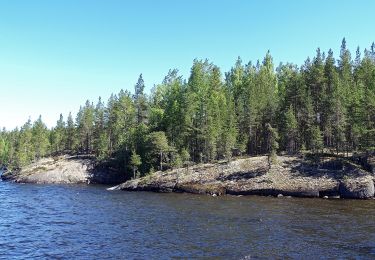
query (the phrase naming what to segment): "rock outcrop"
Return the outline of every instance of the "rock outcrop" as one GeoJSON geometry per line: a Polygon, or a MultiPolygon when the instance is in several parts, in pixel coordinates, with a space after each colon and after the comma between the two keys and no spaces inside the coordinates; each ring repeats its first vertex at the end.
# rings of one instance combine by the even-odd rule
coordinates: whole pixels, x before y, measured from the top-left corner
{"type": "Polygon", "coordinates": [[[134,191],[177,192],[184,192],[201,194],[220,195],[228,194],[237,195],[257,195],[276,196],[280,194],[284,196],[307,197],[331,197],[356,198],[361,199],[374,197],[374,184],[372,174],[351,163],[340,161],[334,158],[328,159],[322,163],[315,164],[301,158],[284,156],[277,157],[279,162],[269,167],[266,156],[240,159],[234,161],[199,165],[188,168],[183,168],[161,172],[157,172],[139,179],[130,180],[111,189],[134,191]]]}
{"type": "Polygon", "coordinates": [[[13,181],[19,183],[55,184],[87,184],[91,183],[106,184],[117,184],[123,182],[124,178],[117,172],[109,168],[98,167],[94,167],[95,161],[93,157],[89,156],[60,156],[58,157],[54,157],[44,158],[17,171],[10,171],[4,172],[1,176],[2,179],[6,181],[13,181]]]}

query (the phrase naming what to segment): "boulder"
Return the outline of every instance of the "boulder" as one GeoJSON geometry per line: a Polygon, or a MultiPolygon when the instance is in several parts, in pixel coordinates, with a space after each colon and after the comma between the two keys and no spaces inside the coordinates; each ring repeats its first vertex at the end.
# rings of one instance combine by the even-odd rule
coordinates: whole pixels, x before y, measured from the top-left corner
{"type": "Polygon", "coordinates": [[[375,191],[373,179],[367,176],[366,177],[353,179],[348,179],[341,182],[339,188],[340,195],[342,198],[359,199],[366,199],[374,197],[374,195],[375,191]]]}

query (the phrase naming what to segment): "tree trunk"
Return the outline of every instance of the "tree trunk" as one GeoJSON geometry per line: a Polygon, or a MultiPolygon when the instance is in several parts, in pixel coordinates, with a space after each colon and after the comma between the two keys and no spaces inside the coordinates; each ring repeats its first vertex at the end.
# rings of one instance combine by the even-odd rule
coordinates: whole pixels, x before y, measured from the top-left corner
{"type": "Polygon", "coordinates": [[[160,152],[160,168],[161,172],[163,169],[162,158],[162,154],[164,153],[160,152]]]}

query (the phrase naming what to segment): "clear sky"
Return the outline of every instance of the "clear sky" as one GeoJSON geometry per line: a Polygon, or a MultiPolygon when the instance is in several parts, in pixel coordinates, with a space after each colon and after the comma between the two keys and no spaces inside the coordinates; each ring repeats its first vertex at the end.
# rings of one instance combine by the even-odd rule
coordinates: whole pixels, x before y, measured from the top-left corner
{"type": "Polygon", "coordinates": [[[66,117],[70,110],[75,114],[88,98],[95,102],[100,95],[106,101],[111,93],[118,93],[120,89],[132,90],[139,74],[143,73],[148,91],[155,84],[160,83],[170,68],[177,68],[183,76],[187,78],[194,58],[207,58],[225,71],[229,70],[239,55],[246,62],[264,58],[266,51],[270,50],[276,65],[280,62],[293,62],[299,65],[309,56],[313,56],[318,46],[324,51],[333,48],[336,58],[342,38],[346,37],[348,46],[354,55],[355,47],[368,48],[375,39],[374,15],[375,0],[317,0],[313,1],[283,0],[264,1],[248,0],[140,0],[135,1],[117,0],[55,0],[0,0],[0,126],[9,129],[23,124],[29,117],[34,121],[40,113],[48,126],[54,125],[60,113],[66,117]]]}

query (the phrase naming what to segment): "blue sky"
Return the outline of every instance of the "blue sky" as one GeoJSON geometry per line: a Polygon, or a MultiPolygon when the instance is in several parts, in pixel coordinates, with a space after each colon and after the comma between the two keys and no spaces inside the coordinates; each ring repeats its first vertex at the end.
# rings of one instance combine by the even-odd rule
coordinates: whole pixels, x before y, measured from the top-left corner
{"type": "Polygon", "coordinates": [[[302,64],[307,56],[313,56],[317,47],[325,51],[332,47],[337,58],[342,38],[346,37],[348,45],[354,55],[355,47],[368,48],[375,39],[374,19],[375,1],[324,0],[306,1],[205,0],[141,0],[135,1],[117,0],[62,0],[58,1],[42,0],[0,0],[0,127],[14,128],[21,125],[30,117],[34,121],[40,113],[48,126],[54,125],[61,112],[66,117],[69,111],[76,113],[80,105],[89,99],[95,102],[100,95],[106,101],[111,93],[118,93],[120,89],[128,89],[132,91],[139,74],[143,73],[148,90],[155,84],[160,83],[170,68],[177,68],[186,79],[194,58],[207,58],[225,71],[229,70],[239,55],[246,62],[264,58],[266,51],[270,50],[276,64],[287,61],[302,64]]]}

